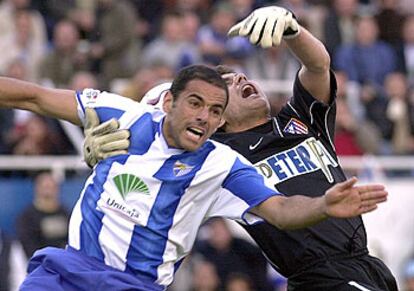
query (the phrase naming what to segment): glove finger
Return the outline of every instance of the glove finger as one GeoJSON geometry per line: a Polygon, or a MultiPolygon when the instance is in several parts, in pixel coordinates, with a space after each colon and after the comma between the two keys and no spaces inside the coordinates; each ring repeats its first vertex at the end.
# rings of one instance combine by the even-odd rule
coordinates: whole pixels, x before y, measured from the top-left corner
{"type": "Polygon", "coordinates": [[[233,37],[241,35],[240,32],[241,29],[244,24],[243,22],[244,21],[240,22],[232,26],[229,30],[227,34],[229,37],[233,37]]]}
{"type": "Polygon", "coordinates": [[[257,20],[254,25],[253,29],[250,35],[250,42],[253,44],[257,45],[261,40],[263,33],[264,27],[266,23],[267,19],[267,17],[259,17],[261,18],[257,18],[257,20]]]}
{"type": "Polygon", "coordinates": [[[296,20],[293,16],[292,13],[288,13],[290,14],[286,17],[286,22],[284,32],[285,34],[290,35],[295,34],[299,30],[298,26],[298,22],[296,20]]]}
{"type": "Polygon", "coordinates": [[[86,120],[85,127],[83,128],[87,129],[91,129],[89,128],[95,127],[100,124],[99,118],[96,112],[93,108],[86,108],[85,111],[85,118],[86,120]]]}
{"type": "Polygon", "coordinates": [[[290,27],[292,20],[292,14],[288,12],[286,12],[285,17],[284,16],[285,22],[284,31],[288,28],[290,27]]]}
{"type": "Polygon", "coordinates": [[[103,155],[105,155],[105,154],[113,151],[126,150],[128,149],[130,144],[129,140],[118,140],[116,141],[115,141],[103,144],[100,147],[100,149],[103,155]]]}
{"type": "Polygon", "coordinates": [[[109,157],[112,157],[113,156],[126,154],[129,153],[125,150],[119,150],[117,151],[113,151],[105,153],[102,158],[105,159],[109,157]]]}
{"type": "Polygon", "coordinates": [[[250,34],[251,34],[252,30],[254,27],[258,19],[257,15],[253,12],[246,18],[241,22],[242,24],[240,28],[239,35],[242,36],[246,36],[250,34]]]}
{"type": "Polygon", "coordinates": [[[283,34],[285,25],[285,21],[284,18],[280,17],[275,24],[275,26],[273,30],[273,34],[272,38],[273,42],[273,45],[277,46],[280,44],[283,34]]]}
{"type": "Polygon", "coordinates": [[[92,131],[92,135],[98,136],[106,134],[114,131],[118,129],[119,127],[119,122],[115,118],[111,118],[111,119],[95,127],[92,131]]]}
{"type": "Polygon", "coordinates": [[[97,145],[101,150],[107,144],[114,142],[123,141],[127,141],[125,142],[129,143],[129,132],[126,130],[122,131],[119,131],[101,136],[95,138],[95,140],[94,144],[97,145]]]}
{"type": "Polygon", "coordinates": [[[267,48],[272,46],[272,36],[273,28],[275,24],[277,21],[277,16],[276,15],[268,17],[264,30],[262,38],[260,42],[260,43],[263,48],[267,48]]]}

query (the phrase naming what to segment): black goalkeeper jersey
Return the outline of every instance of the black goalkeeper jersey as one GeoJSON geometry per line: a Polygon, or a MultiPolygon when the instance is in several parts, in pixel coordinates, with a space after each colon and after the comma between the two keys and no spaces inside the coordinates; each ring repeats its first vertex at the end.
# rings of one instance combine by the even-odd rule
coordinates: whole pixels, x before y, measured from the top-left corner
{"type": "MultiPolygon", "coordinates": [[[[280,113],[265,124],[243,132],[235,133],[217,133],[212,138],[228,145],[240,153],[253,163],[259,172],[263,175],[267,185],[288,196],[299,194],[316,197],[324,195],[325,191],[336,183],[347,180],[338,162],[333,143],[336,109],[335,105],[336,83],[335,77],[331,73],[331,100],[329,105],[319,102],[305,90],[297,77],[295,81],[293,97],[283,108],[280,113]]],[[[361,217],[349,219],[341,219],[331,218],[306,229],[290,231],[283,231],[267,223],[261,223],[251,226],[242,225],[261,248],[267,258],[282,275],[289,277],[305,270],[322,260],[347,257],[368,252],[366,246],[367,242],[365,229],[361,217]]]]}

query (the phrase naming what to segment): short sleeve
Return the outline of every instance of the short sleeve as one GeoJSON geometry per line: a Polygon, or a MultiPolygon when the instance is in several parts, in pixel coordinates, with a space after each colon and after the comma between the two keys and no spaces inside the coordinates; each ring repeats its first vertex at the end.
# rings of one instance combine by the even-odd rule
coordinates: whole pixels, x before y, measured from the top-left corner
{"type": "Polygon", "coordinates": [[[217,198],[210,212],[210,216],[222,216],[231,219],[240,220],[248,224],[253,224],[262,220],[248,211],[274,195],[282,195],[265,185],[263,177],[246,161],[240,156],[236,160],[227,177],[223,183],[221,191],[219,191],[217,198]]]}
{"type": "Polygon", "coordinates": [[[93,108],[97,111],[100,121],[103,122],[112,118],[115,118],[119,119],[124,113],[128,111],[132,112],[136,116],[140,116],[145,110],[145,106],[141,105],[137,102],[125,97],[115,94],[92,89],[85,89],[82,91],[77,91],[76,93],[77,107],[78,115],[83,124],[85,124],[85,108],[93,108]]]}

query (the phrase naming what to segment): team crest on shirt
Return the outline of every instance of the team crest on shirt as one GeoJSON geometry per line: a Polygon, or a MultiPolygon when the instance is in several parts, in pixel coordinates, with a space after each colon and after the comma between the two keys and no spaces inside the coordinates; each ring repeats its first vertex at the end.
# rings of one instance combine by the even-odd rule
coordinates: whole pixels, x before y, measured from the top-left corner
{"type": "Polygon", "coordinates": [[[308,134],[308,128],[304,123],[299,120],[295,118],[291,118],[283,130],[283,132],[293,134],[308,134]]]}
{"type": "Polygon", "coordinates": [[[95,103],[100,93],[100,91],[99,90],[89,89],[85,89],[83,92],[86,98],[87,99],[86,104],[90,104],[95,103]]]}
{"type": "Polygon", "coordinates": [[[189,173],[194,167],[181,162],[177,160],[174,165],[173,170],[174,175],[177,177],[183,176],[189,173]]]}
{"type": "Polygon", "coordinates": [[[116,187],[124,200],[129,193],[134,192],[143,194],[148,195],[150,194],[148,186],[138,177],[134,175],[130,174],[122,174],[115,176],[113,179],[116,186],[116,187]]]}

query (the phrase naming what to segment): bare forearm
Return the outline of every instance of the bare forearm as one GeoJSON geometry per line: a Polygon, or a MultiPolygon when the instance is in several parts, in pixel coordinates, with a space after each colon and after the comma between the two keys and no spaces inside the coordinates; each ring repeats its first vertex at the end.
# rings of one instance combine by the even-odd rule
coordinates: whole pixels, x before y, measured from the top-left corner
{"type": "Polygon", "coordinates": [[[15,79],[10,78],[0,77],[0,107],[14,108],[28,110],[41,115],[56,118],[67,120],[73,123],[80,125],[80,121],[77,115],[77,106],[75,96],[75,92],[70,90],[51,89],[45,88],[36,84],[15,79]]]}
{"type": "Polygon", "coordinates": [[[269,199],[274,199],[272,208],[265,202],[258,206],[254,212],[265,218],[270,223],[281,229],[295,229],[307,227],[321,221],[327,217],[326,212],[326,208],[323,196],[318,198],[312,198],[300,195],[288,197],[275,196],[269,199]]]}
{"type": "Polygon", "coordinates": [[[35,101],[40,87],[34,84],[10,78],[0,77],[0,105],[3,107],[9,107],[13,108],[26,109],[27,104],[35,101]]]}
{"type": "Polygon", "coordinates": [[[299,79],[306,90],[314,97],[318,100],[325,103],[329,103],[331,97],[330,78],[330,74],[329,70],[330,66],[330,57],[322,43],[308,32],[305,28],[301,28],[301,31],[297,37],[292,39],[287,39],[286,42],[290,49],[303,65],[299,73],[299,79]]]}
{"type": "Polygon", "coordinates": [[[324,72],[329,70],[330,64],[330,59],[329,55],[321,41],[320,41],[309,32],[305,28],[301,27],[301,30],[298,36],[292,39],[285,39],[286,43],[292,52],[304,66],[308,70],[314,72],[324,72]]]}

